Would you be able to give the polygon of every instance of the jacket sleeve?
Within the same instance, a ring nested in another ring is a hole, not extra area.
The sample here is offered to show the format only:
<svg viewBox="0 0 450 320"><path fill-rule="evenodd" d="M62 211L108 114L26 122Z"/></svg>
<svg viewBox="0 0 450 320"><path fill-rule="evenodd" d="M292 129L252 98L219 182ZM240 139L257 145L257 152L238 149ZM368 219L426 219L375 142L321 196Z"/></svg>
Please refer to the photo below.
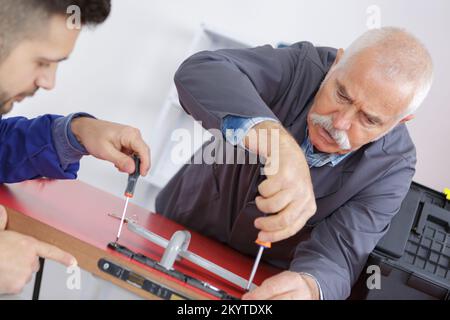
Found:
<svg viewBox="0 0 450 320"><path fill-rule="evenodd" d="M206 51L200 52L187 59L180 67L175 75L175 82L182 107L207 129L221 129L223 120L227 115L246 118L265 117L277 120L276 116L270 107L273 102L287 90L302 52L301 50L289 48L275 49L270 46L265 46L249 49Z"/></svg>
<svg viewBox="0 0 450 320"><path fill-rule="evenodd" d="M61 164L52 137L52 126L56 119L62 118L61 116L53 115L44 115L33 119L27 119L23 117L15 117L4 119L0 119L0 183L13 183L36 178L43 177L58 179L76 179L79 167L79 162L69 164L64 170Z"/></svg>
<svg viewBox="0 0 450 320"><path fill-rule="evenodd" d="M309 273L317 279L323 291L324 299L345 299L349 296L353 285L359 276L366 262L369 255L373 250L378 242L387 231L392 218L399 210L402 202L408 190L414 174L414 165L403 159L393 165L381 178L358 194L353 199L315 226L311 233L311 237L297 246L294 258L291 263L289 270Z"/></svg>

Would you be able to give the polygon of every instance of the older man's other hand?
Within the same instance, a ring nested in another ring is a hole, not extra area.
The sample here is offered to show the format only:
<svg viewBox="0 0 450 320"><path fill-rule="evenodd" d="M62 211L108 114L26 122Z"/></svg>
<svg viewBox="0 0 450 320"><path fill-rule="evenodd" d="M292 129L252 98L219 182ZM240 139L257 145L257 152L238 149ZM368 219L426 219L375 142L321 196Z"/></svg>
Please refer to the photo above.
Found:
<svg viewBox="0 0 450 320"><path fill-rule="evenodd" d="M307 275L289 271L285 271L267 279L258 287L252 291L246 294L241 298L244 300L319 300L320 294L318 286L315 279Z"/></svg>

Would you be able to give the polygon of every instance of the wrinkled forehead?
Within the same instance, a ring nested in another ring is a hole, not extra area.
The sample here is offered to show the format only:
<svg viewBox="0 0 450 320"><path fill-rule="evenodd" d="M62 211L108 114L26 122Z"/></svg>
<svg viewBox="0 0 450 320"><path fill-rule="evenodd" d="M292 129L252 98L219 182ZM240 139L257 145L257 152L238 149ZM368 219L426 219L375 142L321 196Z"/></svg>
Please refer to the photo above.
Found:
<svg viewBox="0 0 450 320"><path fill-rule="evenodd" d="M357 56L340 68L336 69L336 81L344 86L347 92L357 105L363 106L370 111L386 118L393 118L404 113L409 106L414 96L415 88L413 84L397 79L392 78L384 67L379 62L378 57L373 54L368 53Z"/></svg>

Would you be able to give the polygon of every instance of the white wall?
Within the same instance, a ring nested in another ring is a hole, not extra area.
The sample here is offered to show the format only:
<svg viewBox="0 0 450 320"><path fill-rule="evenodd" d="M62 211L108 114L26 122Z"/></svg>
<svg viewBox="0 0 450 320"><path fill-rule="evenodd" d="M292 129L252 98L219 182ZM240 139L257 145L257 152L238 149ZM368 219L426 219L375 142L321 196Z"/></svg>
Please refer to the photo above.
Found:
<svg viewBox="0 0 450 320"><path fill-rule="evenodd" d="M78 46L69 60L61 65L56 89L52 92L40 92L37 97L17 105L13 115L34 116L45 113L65 114L76 111L87 111L100 118L130 124L140 128L149 143L169 137L158 136L158 132L153 132L154 120L169 90L174 72L182 60L199 25L203 22L236 36L241 40L254 45L261 44L307 40L319 44L345 48L353 39L366 30L367 8L374 4L380 7L382 25L393 25L407 28L423 40L430 50L436 64L436 81L431 93L424 106L410 126L412 135L417 145L419 160L415 180L438 190L450 185L450 167L447 160L450 156L448 139L450 135L450 111L447 105L450 97L448 78L450 49L447 32L450 28L450 23L447 18L450 11L450 1L446 0L377 0L373 1L361 0L320 1L288 0L271 1L267 0L190 0L113 0L113 13L108 21L93 32L89 31L83 33L79 40ZM112 165L88 157L82 160L80 179L117 195L122 195L126 177L116 172ZM151 209L154 190L142 180L137 191L136 202Z"/></svg>

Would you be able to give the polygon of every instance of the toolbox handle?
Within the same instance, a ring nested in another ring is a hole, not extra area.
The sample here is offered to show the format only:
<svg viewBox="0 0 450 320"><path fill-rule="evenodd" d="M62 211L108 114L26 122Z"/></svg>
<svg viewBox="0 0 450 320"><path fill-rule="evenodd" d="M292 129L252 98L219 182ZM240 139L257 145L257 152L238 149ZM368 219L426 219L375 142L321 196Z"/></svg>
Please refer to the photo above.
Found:
<svg viewBox="0 0 450 320"><path fill-rule="evenodd" d="M438 299L443 299L447 296L446 295L450 293L450 291L442 287L424 279L419 275L414 274L416 273L412 273L409 278L408 277L407 284L408 286L417 290L425 293Z"/></svg>
<svg viewBox="0 0 450 320"><path fill-rule="evenodd" d="M423 207L421 211L419 219L416 226L415 230L418 234L422 234L424 231L425 225L428 221L432 221L443 226L448 232L450 229L450 212L446 211L446 210L439 207L430 203L424 203Z"/></svg>

